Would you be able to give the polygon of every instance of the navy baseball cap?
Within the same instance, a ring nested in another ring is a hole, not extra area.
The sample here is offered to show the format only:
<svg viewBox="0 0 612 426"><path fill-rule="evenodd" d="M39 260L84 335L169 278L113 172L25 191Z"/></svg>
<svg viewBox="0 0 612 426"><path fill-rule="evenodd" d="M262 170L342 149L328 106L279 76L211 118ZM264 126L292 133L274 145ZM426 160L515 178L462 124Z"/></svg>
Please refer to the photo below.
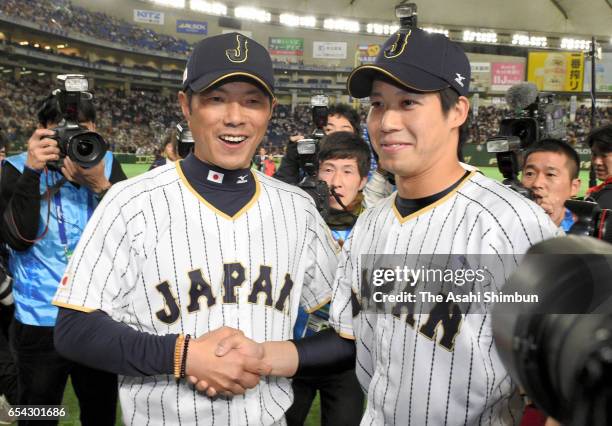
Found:
<svg viewBox="0 0 612 426"><path fill-rule="evenodd" d="M463 96L468 96L470 77L470 66L468 58L459 45L451 41L445 35L429 33L416 28L405 32L400 31L391 36L383 45L374 63L360 66L353 70L348 79L347 84L350 95L356 98L369 97L372 88L373 80L381 74L407 88L423 92L439 91L450 86Z"/></svg>
<svg viewBox="0 0 612 426"><path fill-rule="evenodd" d="M255 41L241 34L234 32L205 38L196 44L188 60L183 76L183 90L189 88L195 92L199 92L207 89L228 78L245 77L252 80L274 98L274 82L272 62L268 51L261 45Z"/></svg>

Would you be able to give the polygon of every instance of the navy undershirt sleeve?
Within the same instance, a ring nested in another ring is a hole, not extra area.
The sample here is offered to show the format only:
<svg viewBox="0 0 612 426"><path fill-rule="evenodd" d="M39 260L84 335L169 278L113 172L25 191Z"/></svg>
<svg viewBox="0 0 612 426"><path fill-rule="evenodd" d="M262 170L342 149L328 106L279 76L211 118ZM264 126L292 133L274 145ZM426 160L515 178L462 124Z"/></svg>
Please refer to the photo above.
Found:
<svg viewBox="0 0 612 426"><path fill-rule="evenodd" d="M319 376L342 372L355 368L356 356L355 341L343 338L338 334L331 327L315 334L303 338L293 342L297 349L299 361L298 362L298 368L295 377L306 377Z"/></svg>
<svg viewBox="0 0 612 426"><path fill-rule="evenodd" d="M68 359L73 360L93 368L127 376L148 376L174 374L174 352L177 334L169 334L160 336L138 331L123 323L114 320L103 311L97 311L86 313L70 309L60 308L54 331L54 345L59 354Z"/></svg>

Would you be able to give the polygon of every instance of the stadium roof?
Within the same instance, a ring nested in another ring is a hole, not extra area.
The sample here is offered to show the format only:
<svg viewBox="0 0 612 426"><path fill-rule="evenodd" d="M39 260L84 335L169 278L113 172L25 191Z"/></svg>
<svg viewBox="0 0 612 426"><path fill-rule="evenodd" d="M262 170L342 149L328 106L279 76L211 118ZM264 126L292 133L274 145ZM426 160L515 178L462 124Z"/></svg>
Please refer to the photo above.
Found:
<svg viewBox="0 0 612 426"><path fill-rule="evenodd" d="M431 24L466 27L500 29L587 36L594 35L612 37L612 0L412 0L418 5L419 24ZM290 11L297 14L336 17L391 21L395 20L394 7L400 0L286 0L280 3L276 0L250 0L242 2L238 0L235 4L246 4L275 11ZM278 10L281 3L284 10Z"/></svg>

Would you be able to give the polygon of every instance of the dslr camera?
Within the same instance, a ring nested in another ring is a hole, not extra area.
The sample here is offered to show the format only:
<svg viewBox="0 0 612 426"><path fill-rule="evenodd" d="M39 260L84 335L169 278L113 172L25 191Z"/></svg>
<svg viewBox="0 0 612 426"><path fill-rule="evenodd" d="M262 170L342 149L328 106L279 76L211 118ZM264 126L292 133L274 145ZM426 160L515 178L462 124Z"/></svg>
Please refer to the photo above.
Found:
<svg viewBox="0 0 612 426"><path fill-rule="evenodd" d="M504 178L503 184L531 200L535 199L533 193L522 185L518 179L523 163L523 154L542 139L549 138L563 139L565 135L565 111L555 103L553 95L542 96L538 92L536 86L531 83L521 83L510 88L505 96L508 104L514 111L514 115L506 118L501 121L498 135L487 140L487 151L496 155L498 167ZM590 236L612 243L612 211L600 208L597 203L579 200L567 200L565 206L576 215L577 220L569 231L570 234Z"/></svg>
<svg viewBox="0 0 612 426"><path fill-rule="evenodd" d="M327 96L323 95L316 95L311 98L311 107L314 130L309 138L302 139L297 142L298 160L301 168L305 175L298 185L314 199L317 208L324 219L329 215L329 189L326 183L318 178L318 173L319 163L318 159L319 141L325 136L324 129L327 124L329 100Z"/></svg>
<svg viewBox="0 0 612 426"><path fill-rule="evenodd" d="M62 168L63 158L67 157L83 168L89 168L94 166L102 160L108 148L106 141L97 133L89 130L79 124L79 107L82 99L92 99L92 95L88 90L88 81L82 74L67 74L56 76L62 86L53 92L57 99L62 118L57 127L53 128L55 135L50 137L58 142L60 153L60 160L48 163L49 167L58 170Z"/></svg>

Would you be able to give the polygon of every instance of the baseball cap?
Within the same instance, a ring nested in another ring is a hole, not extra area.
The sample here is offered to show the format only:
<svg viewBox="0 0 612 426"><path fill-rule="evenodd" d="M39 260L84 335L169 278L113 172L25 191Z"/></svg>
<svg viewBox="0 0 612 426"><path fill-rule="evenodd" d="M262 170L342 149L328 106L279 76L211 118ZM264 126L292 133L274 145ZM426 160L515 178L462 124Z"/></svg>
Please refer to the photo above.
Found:
<svg viewBox="0 0 612 426"><path fill-rule="evenodd" d="M422 92L438 91L450 86L463 96L467 96L469 91L470 73L470 64L465 52L455 43L451 41L444 35L428 33L420 29L415 28L405 32L399 31L390 37L383 45L374 63L360 66L353 70L348 79L347 84L350 95L356 98L361 98L369 96L372 88L373 80L382 74L405 87Z"/></svg>
<svg viewBox="0 0 612 426"><path fill-rule="evenodd" d="M273 86L274 80L272 62L268 51L256 41L236 32L229 33L205 38L196 44L188 60L183 76L183 90L189 88L195 92L199 92L205 90L227 78L240 77L246 77L253 80L274 98Z"/></svg>

